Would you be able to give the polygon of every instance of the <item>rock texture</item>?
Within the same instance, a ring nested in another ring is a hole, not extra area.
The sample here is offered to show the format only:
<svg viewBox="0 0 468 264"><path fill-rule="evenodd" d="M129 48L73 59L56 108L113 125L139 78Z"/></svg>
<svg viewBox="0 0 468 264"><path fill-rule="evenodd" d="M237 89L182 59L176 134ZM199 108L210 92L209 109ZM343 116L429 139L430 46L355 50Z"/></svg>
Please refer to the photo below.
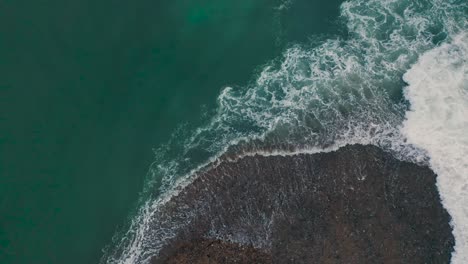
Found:
<svg viewBox="0 0 468 264"><path fill-rule="evenodd" d="M173 255L165 261L169 264L203 264L226 263L250 263L263 264L272 263L271 255L254 248L251 246L243 246L219 240L199 239L186 242L182 242L178 245L177 245Z"/></svg>
<svg viewBox="0 0 468 264"><path fill-rule="evenodd" d="M163 249L152 259L153 263L357 263L449 263L454 241L449 223L450 217L441 205L435 182L436 176L429 168L399 161L376 147L355 145L345 147L333 153L305 154L290 156L250 156L234 161L224 161L215 167L207 168L177 196L172 198L161 211L163 217L154 224L154 228L170 228L171 223L181 223L180 219L190 219L187 223L173 229L176 235L173 239L168 239Z"/></svg>

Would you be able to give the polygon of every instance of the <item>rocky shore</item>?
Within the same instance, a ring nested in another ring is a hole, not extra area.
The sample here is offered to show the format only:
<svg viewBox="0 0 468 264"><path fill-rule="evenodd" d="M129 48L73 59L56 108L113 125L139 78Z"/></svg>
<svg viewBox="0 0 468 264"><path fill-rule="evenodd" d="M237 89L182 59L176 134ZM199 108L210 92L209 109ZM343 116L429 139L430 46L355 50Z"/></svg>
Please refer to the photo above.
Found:
<svg viewBox="0 0 468 264"><path fill-rule="evenodd" d="M152 259L152 263L354 263L449 263L454 241L449 223L450 217L441 204L436 187L436 176L429 168L397 160L377 147L355 145L345 147L331 153L303 154L291 156L248 156L235 161L225 161L214 167L209 167L202 171L195 180L165 205L161 212L164 217L156 222L154 228L170 229L177 233L172 239L168 239L159 254ZM191 219L186 224L172 227L183 219Z"/></svg>

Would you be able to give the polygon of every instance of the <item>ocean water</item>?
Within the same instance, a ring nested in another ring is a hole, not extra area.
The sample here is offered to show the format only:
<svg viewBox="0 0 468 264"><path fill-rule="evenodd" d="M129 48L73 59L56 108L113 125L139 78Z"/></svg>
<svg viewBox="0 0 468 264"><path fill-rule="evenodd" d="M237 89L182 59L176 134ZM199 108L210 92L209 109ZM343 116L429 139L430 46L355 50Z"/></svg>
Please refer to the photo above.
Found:
<svg viewBox="0 0 468 264"><path fill-rule="evenodd" d="M451 215L456 243L452 263L468 262L468 71L468 2L464 0L372 0L322 1L290 0L262 1L104 1L48 1L43 2L5 1L0 9L0 85L2 95L2 128L0 180L0 263L146 263L175 234L174 230L190 221L190 208L167 228L162 228L159 207L193 180L194 172L223 155L286 155L329 151L353 143L376 145L394 154L397 158L431 166L438 175L438 184L443 204Z"/></svg>
<svg viewBox="0 0 468 264"><path fill-rule="evenodd" d="M172 223L165 223L158 208L193 180L194 172L227 152L233 155L286 155L327 151L355 143L376 145L392 153L400 159L431 166L438 174L438 184L443 204L451 214L456 242L452 263L464 263L468 262L467 205L468 174L467 165L467 69L466 36L468 28L468 3L464 1L450 1L428 0L410 1L402 0L372 1L351 0L341 3L338 19L345 30L330 36L311 36L309 40L291 45L283 51L282 55L270 61L255 75L255 81L243 86L228 85L219 94L215 111L202 126L177 131L169 142L158 150L140 201L139 210L134 216L127 231L118 234L102 259L102 263L145 263L161 249L166 241L176 235L176 229L190 222L190 207L185 213L172 219ZM287 9L294 5L294 1L286 1L278 8ZM237 239L228 238L240 243L257 240L246 237ZM258 246L262 246L263 241L257 241Z"/></svg>
<svg viewBox="0 0 468 264"><path fill-rule="evenodd" d="M160 146L169 140L174 131L190 131L202 126L217 109L216 99L222 89L229 85L247 86L264 64L277 57L292 43L307 42L310 36L334 34L340 30L337 20L341 1L298 1L288 4L281 1L149 0L128 1L48 0L42 1L10 0L0 2L0 263L98 263L106 246L111 244L116 230L125 230L138 208L138 200L143 189L151 189L150 184L145 184L148 170ZM182 153L175 147L172 153L164 154L167 160Z"/></svg>

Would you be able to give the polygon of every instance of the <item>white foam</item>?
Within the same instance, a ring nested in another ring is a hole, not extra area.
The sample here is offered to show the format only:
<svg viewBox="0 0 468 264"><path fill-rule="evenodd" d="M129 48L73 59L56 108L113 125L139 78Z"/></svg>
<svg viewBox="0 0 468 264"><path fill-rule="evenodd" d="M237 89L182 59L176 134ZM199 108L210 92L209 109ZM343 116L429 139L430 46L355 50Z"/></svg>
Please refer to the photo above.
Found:
<svg viewBox="0 0 468 264"><path fill-rule="evenodd" d="M451 216L456 245L452 258L452 263L459 264L468 264L468 31L455 37L451 43L442 45L425 53L418 61L404 76L404 80L409 84L405 90L405 95L411 104L411 110L406 113L407 118L401 131L407 136L409 142L427 151L431 166L438 175L437 182L443 204Z"/></svg>

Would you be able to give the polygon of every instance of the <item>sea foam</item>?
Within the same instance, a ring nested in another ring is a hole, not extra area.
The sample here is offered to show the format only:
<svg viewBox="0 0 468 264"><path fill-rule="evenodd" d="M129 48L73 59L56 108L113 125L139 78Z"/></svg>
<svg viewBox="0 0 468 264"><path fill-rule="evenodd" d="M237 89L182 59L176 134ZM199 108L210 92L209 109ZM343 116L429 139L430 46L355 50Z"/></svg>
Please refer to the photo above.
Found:
<svg viewBox="0 0 468 264"><path fill-rule="evenodd" d="M402 130L411 143L427 151L431 166L438 175L437 181L443 204L452 217L453 231L456 243L451 263L468 263L468 31L454 37L450 43L444 44L427 52L419 58L418 62L403 76L404 80L409 84L405 90L405 95L411 104L411 110L406 113L407 119L404 123Z"/></svg>

